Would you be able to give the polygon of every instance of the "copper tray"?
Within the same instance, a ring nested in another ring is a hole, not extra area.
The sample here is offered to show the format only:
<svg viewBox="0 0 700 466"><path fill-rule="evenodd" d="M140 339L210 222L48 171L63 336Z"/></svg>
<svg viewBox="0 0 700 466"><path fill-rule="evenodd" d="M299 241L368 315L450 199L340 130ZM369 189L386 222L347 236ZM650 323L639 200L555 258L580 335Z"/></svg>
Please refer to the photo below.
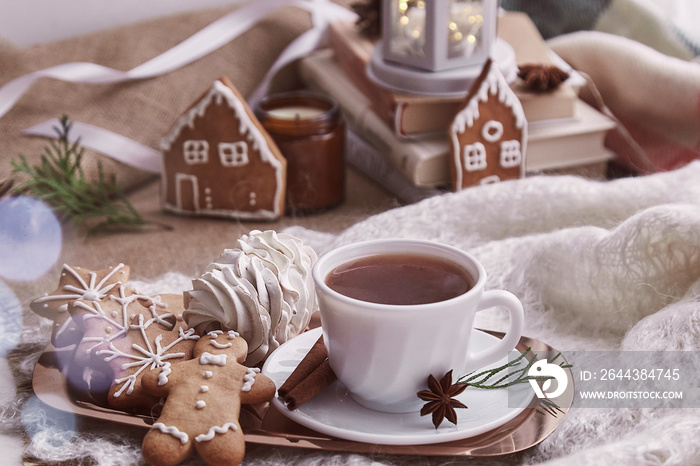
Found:
<svg viewBox="0 0 700 466"><path fill-rule="evenodd" d="M379 445L340 439L316 432L291 421L269 404L244 407L240 421L245 433L245 440L250 443L310 449L368 453L440 456L495 456L513 453L527 449L539 443L552 433L570 407L574 396L574 384L569 384L565 393L557 400L562 412L555 416L537 411L539 399L533 398L532 405L503 426L478 436L451 442L427 445ZM56 409L95 419L145 428L149 428L156 420L149 416L133 415L103 407L92 403L73 399L69 394L64 375L56 364L62 352L49 345L37 362L34 370L32 383L35 394L42 402ZM521 351L531 348L534 353L557 352L552 347L532 338L522 337L516 348ZM503 333L489 331L493 336L502 337Z"/></svg>

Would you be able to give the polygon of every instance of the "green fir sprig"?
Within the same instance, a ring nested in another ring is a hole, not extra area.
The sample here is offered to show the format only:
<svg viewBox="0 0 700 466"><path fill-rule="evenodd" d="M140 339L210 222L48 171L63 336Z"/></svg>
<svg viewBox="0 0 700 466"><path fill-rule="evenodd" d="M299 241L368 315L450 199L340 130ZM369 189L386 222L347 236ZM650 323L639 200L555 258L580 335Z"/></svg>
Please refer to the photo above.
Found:
<svg viewBox="0 0 700 466"><path fill-rule="evenodd" d="M119 229L137 229L153 223L145 220L129 202L117 180L115 175L105 175L102 164L98 162L97 169L97 180L87 180L81 165L85 149L80 146L80 138L71 143L68 136L72 125L67 116L60 118L60 127L54 127L57 134L57 140L50 140L42 155L40 164L31 166L23 155L19 155L19 161L11 161L14 174L22 173L28 175L28 179L18 184L13 190L13 194L27 194L42 200L52 207L61 219L70 221L79 228L96 219L101 219L87 231L93 233Z"/></svg>
<svg viewBox="0 0 700 466"><path fill-rule="evenodd" d="M532 376L528 375L530 368L534 365L537 360L537 356L534 352L529 360L527 358L532 349L528 347L520 356L499 367L488 369L478 373L473 372L461 377L456 382L460 384L467 384L471 387L482 389L501 389L524 383L528 383L532 380L539 382L543 382L552 378L548 376ZM554 402L549 399L540 399L540 408L546 412L556 417L558 413L563 413L563 410ZM561 353L558 353L547 362L553 363L561 357ZM564 369L573 367L564 361L558 364ZM524 365L518 368L522 360L529 361ZM544 412L537 410L542 414Z"/></svg>

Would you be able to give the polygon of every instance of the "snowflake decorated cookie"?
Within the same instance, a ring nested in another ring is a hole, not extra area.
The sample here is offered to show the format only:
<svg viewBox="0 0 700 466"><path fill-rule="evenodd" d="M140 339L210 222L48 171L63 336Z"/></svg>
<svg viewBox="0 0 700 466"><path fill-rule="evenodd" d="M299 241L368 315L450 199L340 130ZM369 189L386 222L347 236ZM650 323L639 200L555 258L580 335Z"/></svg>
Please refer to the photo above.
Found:
<svg viewBox="0 0 700 466"><path fill-rule="evenodd" d="M161 370L148 372L142 378L142 388L155 397L166 397L161 415L144 438L143 453L145 461L153 465L170 465L182 462L195 450L206 463L234 465L242 461L245 451L245 443L239 420L241 404L253 404L268 401L273 397L276 389L273 381L254 368L242 366L247 354L247 342L235 332L212 331L200 339L195 346L193 359L164 366Z"/></svg>
<svg viewBox="0 0 700 466"><path fill-rule="evenodd" d="M80 331L72 320L69 313L69 305L72 301L79 300L94 302L98 302L105 298L119 283L126 283L129 277L130 267L120 263L116 266L111 266L105 269L95 271L75 266L64 264L61 272L57 289L38 298L30 303L30 308L39 315L53 320L52 343L55 347L65 347L77 343L81 337Z"/></svg>
<svg viewBox="0 0 700 466"><path fill-rule="evenodd" d="M153 298L131 292L124 284L119 284L103 301L74 301L71 310L71 315L81 329L83 336L76 349L75 362L111 374L113 381L107 397L107 404L112 408L132 412L148 412L159 403L159 399L143 393L140 387L143 374L150 371L160 370L174 361L191 359L194 345L199 337L175 316L181 313L182 309L168 312L166 304L158 297Z"/></svg>

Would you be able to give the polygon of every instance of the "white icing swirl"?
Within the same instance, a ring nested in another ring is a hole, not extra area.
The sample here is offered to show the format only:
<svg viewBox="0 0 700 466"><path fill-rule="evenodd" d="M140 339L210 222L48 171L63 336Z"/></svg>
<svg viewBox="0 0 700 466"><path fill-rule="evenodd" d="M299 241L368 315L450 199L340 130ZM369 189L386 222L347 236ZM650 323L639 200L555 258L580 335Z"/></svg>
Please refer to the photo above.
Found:
<svg viewBox="0 0 700 466"><path fill-rule="evenodd" d="M220 426L213 426L208 430L207 434L200 434L195 437L195 441L198 442L211 441L215 436L215 434L224 434L230 429L234 431L239 430L236 424L232 422L228 422Z"/></svg>
<svg viewBox="0 0 700 466"><path fill-rule="evenodd" d="M260 369L256 367L252 368L248 368L244 377L244 383L241 389L241 391L247 392L251 390L254 383L255 383L255 379L256 375L260 372Z"/></svg>
<svg viewBox="0 0 700 466"><path fill-rule="evenodd" d="M161 371L158 375L158 386L160 386L165 385L168 381L168 375L172 374L171 363L167 362L165 362L161 369Z"/></svg>
<svg viewBox="0 0 700 466"><path fill-rule="evenodd" d="M186 432L182 432L174 426L167 426L161 422L157 422L153 424L152 428L157 429L164 433L164 434L168 434L173 436L180 440L182 444L185 444L189 441L189 437Z"/></svg>
<svg viewBox="0 0 700 466"><path fill-rule="evenodd" d="M245 364L251 366L257 364L281 344L300 333L306 328L313 313L319 310L311 270L318 256L297 237L269 230L265 231L254 230L238 239L235 249L228 249L208 267L202 276L192 280L193 289L187 292L191 300L183 316L188 325L201 332L215 328L237 331L247 342L249 349Z"/></svg>

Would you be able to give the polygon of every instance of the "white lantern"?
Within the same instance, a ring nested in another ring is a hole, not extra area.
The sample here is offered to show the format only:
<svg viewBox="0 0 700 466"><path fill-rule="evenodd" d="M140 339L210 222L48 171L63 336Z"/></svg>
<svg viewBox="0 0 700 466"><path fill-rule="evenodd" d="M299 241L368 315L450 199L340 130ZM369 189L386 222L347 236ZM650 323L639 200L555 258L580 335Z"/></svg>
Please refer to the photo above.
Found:
<svg viewBox="0 0 700 466"><path fill-rule="evenodd" d="M421 94L454 95L466 94L470 84L479 74L487 59L491 57L502 69L507 78L515 79L517 68L513 51L509 45L496 37L496 29L498 9L498 0L382 0L382 40L374 52L368 70L369 75L381 84L397 90Z"/></svg>

